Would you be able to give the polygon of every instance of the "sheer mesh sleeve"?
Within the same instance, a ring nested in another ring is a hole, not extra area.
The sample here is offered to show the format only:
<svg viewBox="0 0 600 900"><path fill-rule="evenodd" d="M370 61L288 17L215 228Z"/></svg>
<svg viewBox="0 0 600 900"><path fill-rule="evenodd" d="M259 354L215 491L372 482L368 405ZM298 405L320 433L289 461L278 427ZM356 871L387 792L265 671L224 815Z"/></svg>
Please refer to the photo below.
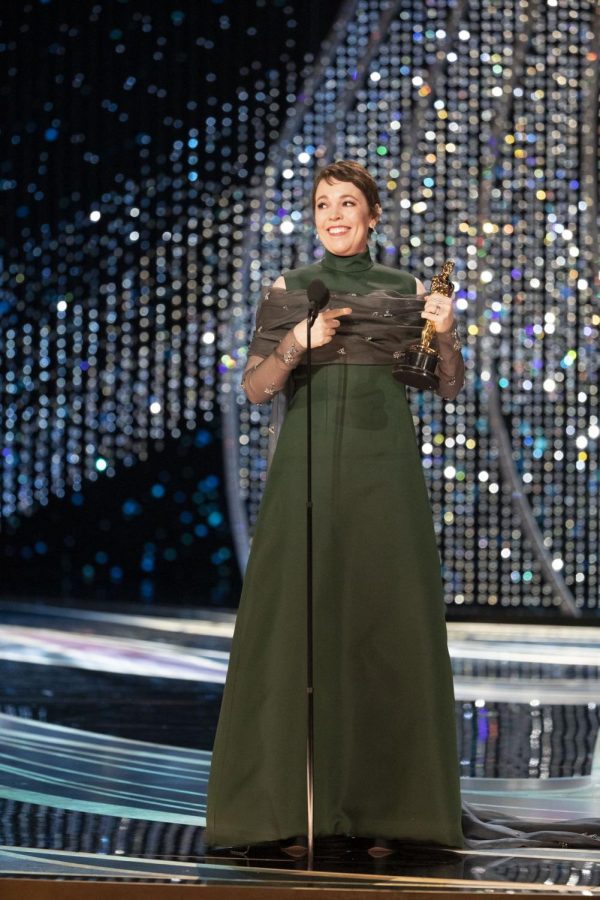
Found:
<svg viewBox="0 0 600 900"><path fill-rule="evenodd" d="M249 400L254 403L267 403L284 387L292 371L300 363L306 350L296 341L292 328L280 341L270 355L265 358L257 355L250 355L242 379L242 386Z"/></svg>
<svg viewBox="0 0 600 900"><path fill-rule="evenodd" d="M454 400L464 384L465 367L461 351L461 343L456 326L448 332L436 334L437 348L441 358L437 368L437 374L439 378L439 385L437 392L441 397L447 400Z"/></svg>
<svg viewBox="0 0 600 900"><path fill-rule="evenodd" d="M352 315L344 318L330 342L313 350L313 365L335 364L388 365L392 368L403 351L419 341L423 328L422 312L424 300L421 295L404 295L394 291L376 290L367 295L331 294L330 307L352 307ZM305 350L292 334L295 326L305 319L307 306L306 291L289 291L278 288L267 288L264 293L256 315L256 326L248 352L248 362L241 381L248 399L254 403L266 403L285 386L293 370L304 362ZM441 356L437 369L439 381L437 393L445 399L454 400L464 383L464 366L457 332L454 327L450 332L437 334L435 345Z"/></svg>

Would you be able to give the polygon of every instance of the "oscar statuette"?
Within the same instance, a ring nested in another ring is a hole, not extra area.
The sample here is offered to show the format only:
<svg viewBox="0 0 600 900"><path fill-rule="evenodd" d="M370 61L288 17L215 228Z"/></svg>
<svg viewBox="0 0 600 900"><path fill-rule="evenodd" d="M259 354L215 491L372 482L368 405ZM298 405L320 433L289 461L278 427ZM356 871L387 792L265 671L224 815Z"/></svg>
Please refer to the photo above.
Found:
<svg viewBox="0 0 600 900"><path fill-rule="evenodd" d="M440 357L431 344L436 333L434 325L428 320L421 334L420 341L411 345L405 350L400 352L397 363L393 368L392 373L396 379L408 385L422 389L436 389L440 380L435 373ZM444 264L440 273L432 278L429 293L439 292L447 296L451 296L455 287L448 277L454 269L454 260L448 260Z"/></svg>

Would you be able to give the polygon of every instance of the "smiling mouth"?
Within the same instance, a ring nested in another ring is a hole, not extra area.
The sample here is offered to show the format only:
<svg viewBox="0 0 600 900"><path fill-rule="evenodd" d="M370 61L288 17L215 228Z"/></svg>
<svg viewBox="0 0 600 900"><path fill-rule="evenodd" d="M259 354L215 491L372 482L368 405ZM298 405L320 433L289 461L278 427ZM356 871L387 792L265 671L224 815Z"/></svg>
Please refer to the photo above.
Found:
<svg viewBox="0 0 600 900"><path fill-rule="evenodd" d="M349 228L344 226L335 226L335 227L328 229L328 233L332 236L340 236L347 233L349 230Z"/></svg>

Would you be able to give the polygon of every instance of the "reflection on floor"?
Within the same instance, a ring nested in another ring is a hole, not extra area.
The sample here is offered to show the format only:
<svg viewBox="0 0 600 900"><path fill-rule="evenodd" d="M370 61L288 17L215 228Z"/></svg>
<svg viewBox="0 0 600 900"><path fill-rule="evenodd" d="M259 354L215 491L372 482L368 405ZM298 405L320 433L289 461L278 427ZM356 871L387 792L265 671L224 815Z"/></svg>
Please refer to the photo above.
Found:
<svg viewBox="0 0 600 900"><path fill-rule="evenodd" d="M358 840L320 842L313 872L308 873L268 845L243 858L204 857L202 841L206 779L234 620L231 615L211 612L171 618L5 603L0 608L0 873L45 875L52 877L128 878L182 882L297 884L349 886L440 885L510 888L514 883L600 892L600 851L536 849L452 854L418 849L373 863ZM485 807L548 821L600 817L600 759L597 748L600 719L600 635L593 629L453 624L448 627L455 675L457 721L465 799Z"/></svg>

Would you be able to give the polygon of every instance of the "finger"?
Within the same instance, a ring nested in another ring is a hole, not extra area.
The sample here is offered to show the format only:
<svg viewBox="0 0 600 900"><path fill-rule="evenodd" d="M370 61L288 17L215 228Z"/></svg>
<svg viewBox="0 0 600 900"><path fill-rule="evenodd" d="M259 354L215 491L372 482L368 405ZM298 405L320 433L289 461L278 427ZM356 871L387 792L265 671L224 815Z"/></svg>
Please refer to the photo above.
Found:
<svg viewBox="0 0 600 900"><path fill-rule="evenodd" d="M451 298L439 294L435 294L429 296L425 298L425 305L434 305L447 307L452 304Z"/></svg>
<svg viewBox="0 0 600 900"><path fill-rule="evenodd" d="M323 315L328 318L348 315L352 313L352 308L338 308L336 309L331 309L324 312Z"/></svg>
<svg viewBox="0 0 600 900"><path fill-rule="evenodd" d="M438 303L431 305L427 305L424 307L425 311L434 315L439 318L443 318L451 315L452 307L450 306L442 306Z"/></svg>
<svg viewBox="0 0 600 900"><path fill-rule="evenodd" d="M437 331L449 331L454 323L454 316L443 316L423 311L420 317L432 322Z"/></svg>

